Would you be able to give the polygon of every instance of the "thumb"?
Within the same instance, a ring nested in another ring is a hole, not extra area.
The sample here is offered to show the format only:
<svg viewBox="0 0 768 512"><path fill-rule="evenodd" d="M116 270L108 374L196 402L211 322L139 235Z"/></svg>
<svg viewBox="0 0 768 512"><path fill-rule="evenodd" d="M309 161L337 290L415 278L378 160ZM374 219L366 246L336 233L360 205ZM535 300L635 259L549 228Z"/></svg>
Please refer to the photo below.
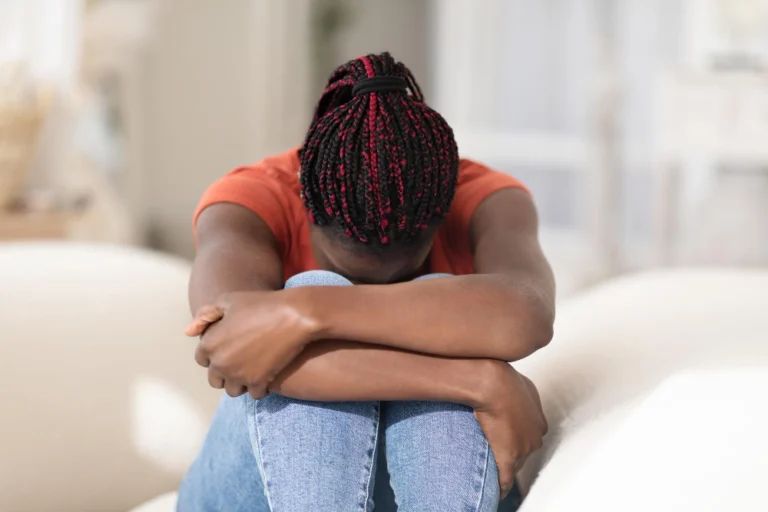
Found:
<svg viewBox="0 0 768 512"><path fill-rule="evenodd" d="M224 315L224 311L222 307L217 305L207 305L199 308L192 321L186 329L185 332L186 336L194 337L202 335L209 325L222 319Z"/></svg>

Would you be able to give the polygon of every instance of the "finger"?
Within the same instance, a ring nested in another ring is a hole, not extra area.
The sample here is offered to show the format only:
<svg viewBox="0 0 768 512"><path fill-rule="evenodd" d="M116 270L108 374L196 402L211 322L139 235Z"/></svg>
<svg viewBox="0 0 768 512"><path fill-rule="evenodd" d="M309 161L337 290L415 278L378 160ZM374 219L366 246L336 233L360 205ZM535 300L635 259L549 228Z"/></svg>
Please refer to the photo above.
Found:
<svg viewBox="0 0 768 512"><path fill-rule="evenodd" d="M196 337L202 335L210 325L222 319L223 317L223 311L219 309L220 310L215 310L205 311L196 315L185 330L185 334L190 337Z"/></svg>
<svg viewBox="0 0 768 512"><path fill-rule="evenodd" d="M237 397L245 394L248 390L246 387L239 384L233 382L225 381L224 388L226 393L231 397Z"/></svg>
<svg viewBox="0 0 768 512"><path fill-rule="evenodd" d="M518 458L513 465L513 471L515 475L521 471L524 466L524 465L527 460L528 456Z"/></svg>
<svg viewBox="0 0 768 512"><path fill-rule="evenodd" d="M197 364L207 369L210 365L210 361L202 347L199 343L196 349L194 357Z"/></svg>
<svg viewBox="0 0 768 512"><path fill-rule="evenodd" d="M540 395L537 388L531 380L524 376L525 375L520 374L520 376L523 380L526 386L527 390L529 394L535 401L541 409L542 405Z"/></svg>
<svg viewBox="0 0 768 512"><path fill-rule="evenodd" d="M210 386L215 389L223 389L225 384L224 378L217 373L209 369L208 374L208 381Z"/></svg>
<svg viewBox="0 0 768 512"><path fill-rule="evenodd" d="M209 325L220 320L224 315L224 311L219 305L207 305L202 307L198 310L189 326L185 329L185 333L187 336L194 337L202 335L203 333Z"/></svg>
<svg viewBox="0 0 768 512"><path fill-rule="evenodd" d="M498 465L499 475L500 497L502 499L508 494L514 484L515 473L514 469L515 461L511 461L502 465Z"/></svg>
<svg viewBox="0 0 768 512"><path fill-rule="evenodd" d="M253 386L248 388L248 392L253 399L258 400L264 398L268 393L266 387L259 387Z"/></svg>
<svg viewBox="0 0 768 512"><path fill-rule="evenodd" d="M507 483L500 486L500 490L499 499L501 500L505 499L507 495L508 495L512 488L513 484Z"/></svg>
<svg viewBox="0 0 768 512"><path fill-rule="evenodd" d="M513 478L507 482L500 491L500 501L506 498L515 486L515 479Z"/></svg>

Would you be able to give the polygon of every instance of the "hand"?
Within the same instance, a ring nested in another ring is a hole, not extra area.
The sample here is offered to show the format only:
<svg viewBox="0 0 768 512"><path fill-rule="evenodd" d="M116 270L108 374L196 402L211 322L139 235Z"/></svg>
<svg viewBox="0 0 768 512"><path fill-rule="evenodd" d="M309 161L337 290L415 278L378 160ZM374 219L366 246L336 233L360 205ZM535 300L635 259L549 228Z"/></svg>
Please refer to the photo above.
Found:
<svg viewBox="0 0 768 512"><path fill-rule="evenodd" d="M507 495L514 484L515 475L522 467L527 457L533 452L542 446L542 439L548 428L538 393L533 383L506 363L501 361L491 361L491 367L487 374L489 387L486 391L481 405L475 408L475 414L493 451L497 464L502 498Z"/></svg>
<svg viewBox="0 0 768 512"><path fill-rule="evenodd" d="M268 291L264 292L238 292L225 294L214 304L201 307L186 331L187 336L201 336L195 355L197 363L208 369L209 381L212 387L225 390L231 396L238 396L248 392L256 399L266 396L269 384L281 370L297 356L311 339L314 326L312 320L302 313L295 300L296 294L285 291Z"/></svg>

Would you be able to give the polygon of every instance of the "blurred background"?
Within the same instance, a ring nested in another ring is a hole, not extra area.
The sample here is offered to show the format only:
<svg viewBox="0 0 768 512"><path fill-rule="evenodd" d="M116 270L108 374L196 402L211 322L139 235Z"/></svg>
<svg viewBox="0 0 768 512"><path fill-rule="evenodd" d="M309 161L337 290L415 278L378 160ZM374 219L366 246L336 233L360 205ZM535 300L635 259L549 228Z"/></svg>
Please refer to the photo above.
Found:
<svg viewBox="0 0 768 512"><path fill-rule="evenodd" d="M191 359L195 344L181 333L189 318L186 289L193 254L192 213L206 186L231 169L301 144L317 98L333 68L353 57L387 50L413 70L430 104L454 126L461 154L516 176L531 187L540 212L543 244L557 276L560 299L555 343L515 366L537 382L551 427L540 460L528 463L523 487L538 478L523 510L765 510L768 443L755 434L768 426L765 390L768 386L768 129L768 0L0 0L0 348L0 473L0 511L124 511L177 486L197 452L219 397ZM646 416L658 423L640 425L635 438L603 445L634 412L631 404L693 368L729 371L736 365L761 366L759 372L703 373L689 381L689 389ZM174 494L167 495L141 512L174 511ZM636 493L636 475L653 475L653 492ZM601 508L593 502L609 490L618 501ZM604 462L586 455L611 452L617 458ZM700 413L685 407L703 403Z"/></svg>
<svg viewBox="0 0 768 512"><path fill-rule="evenodd" d="M519 177L532 188L540 210L544 245L557 271L562 294L619 273L650 266L689 264L767 265L768 250L768 0L290 0L2 0L0 14L0 240L61 238L147 246L191 259L194 252L190 221L194 206L207 185L232 168L301 143L317 96L334 66L362 54L387 50L413 70L429 101L455 128L461 153Z"/></svg>

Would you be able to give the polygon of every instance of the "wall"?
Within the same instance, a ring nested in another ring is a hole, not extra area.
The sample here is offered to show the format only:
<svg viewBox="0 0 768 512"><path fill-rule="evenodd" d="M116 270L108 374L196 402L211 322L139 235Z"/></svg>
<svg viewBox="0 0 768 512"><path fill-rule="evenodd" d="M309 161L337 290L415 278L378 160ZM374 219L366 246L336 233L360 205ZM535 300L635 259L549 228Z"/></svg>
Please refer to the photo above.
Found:
<svg viewBox="0 0 768 512"><path fill-rule="evenodd" d="M338 64L362 55L384 51L389 51L396 59L405 63L415 76L429 101L433 71L430 67L430 26L431 2L427 0L356 0L347 2L351 5L351 18L349 26L340 34L337 53Z"/></svg>
<svg viewBox="0 0 768 512"><path fill-rule="evenodd" d="M301 143L317 93L311 83L309 32L310 0L227 0L226 4L207 0L169 0L155 39L145 57L137 98L138 140L134 141L132 156L136 194L135 209L144 216L150 242L156 248L191 257L194 251L190 226L193 209L205 188L227 170ZM428 43L429 2L425 0L352 1L351 22L338 37L335 61L330 67L365 53L387 50L408 65L429 93Z"/></svg>
<svg viewBox="0 0 768 512"><path fill-rule="evenodd" d="M146 53L141 80L141 93L137 100L140 135L132 172L140 173L139 185L150 243L157 248L190 257L194 251L190 224L194 207L207 186L228 170L299 143L309 118L310 103L303 84L306 80L306 29L308 0L291 1L289 6L281 0L229 0L225 3L206 0L170 0L161 19L157 37Z"/></svg>

